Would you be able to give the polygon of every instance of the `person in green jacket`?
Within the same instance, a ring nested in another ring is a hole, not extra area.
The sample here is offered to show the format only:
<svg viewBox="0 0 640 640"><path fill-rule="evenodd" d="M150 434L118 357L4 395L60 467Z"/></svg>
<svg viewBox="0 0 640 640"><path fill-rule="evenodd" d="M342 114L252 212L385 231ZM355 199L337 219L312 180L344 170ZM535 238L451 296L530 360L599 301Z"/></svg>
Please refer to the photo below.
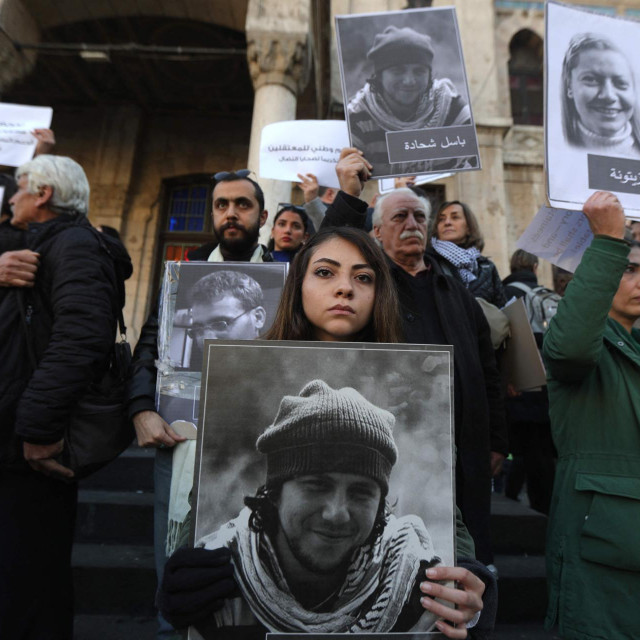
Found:
<svg viewBox="0 0 640 640"><path fill-rule="evenodd" d="M548 629L557 621L562 639L609 640L640 638L640 331L631 327L640 316L640 245L624 242L624 210L613 193L595 192L582 208L594 235L545 336L543 352L547 368L552 432L559 456L547 534L547 568L549 587L549 602L546 623Z"/></svg>

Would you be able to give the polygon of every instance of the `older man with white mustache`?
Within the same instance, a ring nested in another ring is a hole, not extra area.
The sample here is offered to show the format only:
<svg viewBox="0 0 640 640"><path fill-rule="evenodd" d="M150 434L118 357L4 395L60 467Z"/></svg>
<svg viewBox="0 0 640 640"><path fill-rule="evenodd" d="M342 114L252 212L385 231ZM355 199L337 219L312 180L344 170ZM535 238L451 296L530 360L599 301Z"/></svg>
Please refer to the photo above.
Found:
<svg viewBox="0 0 640 640"><path fill-rule="evenodd" d="M507 436L501 387L487 322L478 303L462 284L442 273L438 264L425 254L431 206L427 200L408 188L400 188L377 199L373 215L373 231L389 260L400 298L406 342L421 344L454 345L455 415L455 436L457 448L456 488L458 505L469 530L475 540L477 559L490 566L493 561L489 529L491 476L499 471L504 456L508 453ZM336 171L342 188L327 211L323 226L364 226L367 204L359 199L364 183L370 176L371 165L356 148L343 149Z"/></svg>

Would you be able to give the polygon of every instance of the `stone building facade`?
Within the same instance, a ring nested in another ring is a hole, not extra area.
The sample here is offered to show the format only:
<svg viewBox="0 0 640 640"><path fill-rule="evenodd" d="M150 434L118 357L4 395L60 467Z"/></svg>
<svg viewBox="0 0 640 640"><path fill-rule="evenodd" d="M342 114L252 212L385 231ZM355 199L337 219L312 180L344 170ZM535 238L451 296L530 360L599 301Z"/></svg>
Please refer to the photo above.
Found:
<svg viewBox="0 0 640 640"><path fill-rule="evenodd" d="M186 248L211 240L209 181L214 172L248 167L257 171L260 134L263 125L282 120L344 117L333 26L333 15L403 9L409 6L456 6L479 140L483 170L455 175L434 186L441 197L467 201L477 214L486 237L485 253L493 258L504 278L517 239L546 198L543 167L542 97L543 3L517 0L143 0L0 0L0 89L2 101L53 106L57 153L74 157L86 169L91 185L90 220L119 229L136 268L127 288L126 316L134 340L155 297L164 258L179 259ZM640 0L578 0L580 4L611 14L640 18ZM279 201L300 201L301 193L282 181L261 180L272 213ZM369 184L364 196L372 197L377 187ZM542 278L549 283L551 270L547 264Z"/></svg>

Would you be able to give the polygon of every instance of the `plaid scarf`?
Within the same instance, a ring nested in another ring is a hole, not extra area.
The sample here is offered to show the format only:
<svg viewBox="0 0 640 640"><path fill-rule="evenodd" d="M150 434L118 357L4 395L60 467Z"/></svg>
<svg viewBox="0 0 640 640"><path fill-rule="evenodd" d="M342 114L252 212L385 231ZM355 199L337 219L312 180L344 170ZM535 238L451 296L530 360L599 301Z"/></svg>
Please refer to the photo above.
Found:
<svg viewBox="0 0 640 640"><path fill-rule="evenodd" d="M343 584L337 593L332 611L320 613L304 609L292 595L280 568L274 548L266 535L253 532L249 527L250 509L244 508L237 518L227 523L217 531L201 539L195 546L211 549L227 546L232 552L236 580L255 617L272 632L340 633L387 632L392 629L409 598L422 560L438 563L429 534L417 516L390 517L383 533L374 544L360 547L353 555ZM227 600L222 611L215 615L218 626L231 626L241 622L238 618L239 607L231 600ZM428 631L433 627L437 618L426 609L413 630Z"/></svg>
<svg viewBox="0 0 640 640"><path fill-rule="evenodd" d="M459 275L466 286L477 278L476 274L478 270L477 258L481 256L480 252L476 247L472 247L465 249L452 242L439 240L434 237L431 241L433 247L438 254L442 256L458 269Z"/></svg>

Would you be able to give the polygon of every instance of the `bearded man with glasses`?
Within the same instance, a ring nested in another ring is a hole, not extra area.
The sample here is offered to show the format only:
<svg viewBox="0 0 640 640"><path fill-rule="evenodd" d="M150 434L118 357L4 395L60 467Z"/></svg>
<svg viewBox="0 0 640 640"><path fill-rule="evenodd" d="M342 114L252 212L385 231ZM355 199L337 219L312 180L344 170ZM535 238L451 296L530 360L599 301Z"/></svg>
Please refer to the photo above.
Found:
<svg viewBox="0 0 640 640"><path fill-rule="evenodd" d="M172 448L183 440L155 410L158 321L157 304L153 309L143 328L133 356L128 385L128 411L135 427L139 447L157 448L154 471L154 548L157 574L161 581L165 560L165 546L172 463ZM190 252L187 261L232 262L273 262L272 258L265 246L259 244L259 230L266 222L268 214L264 207L264 195L260 185L250 177L250 171L245 169L234 172L220 172L213 175L212 213L213 227L218 243L206 244ZM205 310L206 304L192 306L193 324L192 332L201 348L204 339L212 337L237 338L233 331L252 322L254 331L259 331L265 320L265 311L259 304L250 309L245 306L230 307L217 317L205 317L212 309ZM173 630L161 617L158 638L172 637ZM226 335L212 336L224 323L228 329ZM227 301L238 301L227 297Z"/></svg>

